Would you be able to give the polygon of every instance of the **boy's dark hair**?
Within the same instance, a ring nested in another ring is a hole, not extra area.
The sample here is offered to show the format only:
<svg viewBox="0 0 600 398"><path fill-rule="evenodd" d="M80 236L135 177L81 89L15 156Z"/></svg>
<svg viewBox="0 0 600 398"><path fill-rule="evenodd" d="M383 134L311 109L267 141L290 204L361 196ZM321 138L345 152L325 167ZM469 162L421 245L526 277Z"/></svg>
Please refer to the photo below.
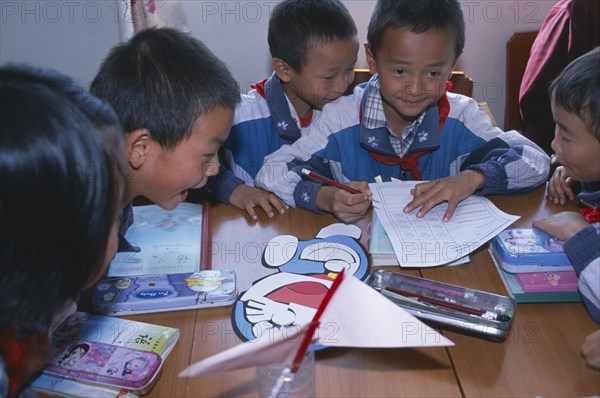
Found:
<svg viewBox="0 0 600 398"><path fill-rule="evenodd" d="M335 40L348 40L357 36L357 30L354 20L342 2L338 0L285 0L274 7L269 21L268 34L268 40L271 56L282 60L298 72L302 71L302 66L306 64L309 48L327 44Z"/></svg>
<svg viewBox="0 0 600 398"><path fill-rule="evenodd" d="M549 93L555 104L563 108L568 112L576 115L583 120L591 133L600 141L600 46L581 56L570 63L551 84L549 88Z"/></svg>
<svg viewBox="0 0 600 398"><path fill-rule="evenodd" d="M239 86L224 63L220 60L200 41L185 33L170 28L152 28L140 32L127 42L113 48L102 64L90 87L92 93L111 104L117 113L126 134L139 129L148 129L151 138L160 144L163 149L172 149L191 135L193 124L199 116L206 114L220 106L234 109L240 98Z"/></svg>
<svg viewBox="0 0 600 398"><path fill-rule="evenodd" d="M5 331L12 326L19 333L29 330L43 330L49 327L53 316L69 299L76 300L81 290L104 261L110 232L121 206L122 189L119 162L124 153L122 132L116 115L110 106L89 94L67 77L54 71L16 65L0 68L0 142L0 246L0 330Z"/></svg>
<svg viewBox="0 0 600 398"><path fill-rule="evenodd" d="M458 0L379 0L376 5L372 14L368 28L367 39L371 52L375 57L385 31L390 28L402 28L417 34L429 31L446 31L455 33L455 52L457 58L463 53L465 39L465 25L464 18L460 4Z"/></svg>

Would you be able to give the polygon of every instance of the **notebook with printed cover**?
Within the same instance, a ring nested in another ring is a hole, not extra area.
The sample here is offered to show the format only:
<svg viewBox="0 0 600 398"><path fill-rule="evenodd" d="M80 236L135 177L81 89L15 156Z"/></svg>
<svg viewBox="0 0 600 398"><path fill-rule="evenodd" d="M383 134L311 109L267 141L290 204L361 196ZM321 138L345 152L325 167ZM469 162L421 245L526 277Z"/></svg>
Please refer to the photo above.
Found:
<svg viewBox="0 0 600 398"><path fill-rule="evenodd" d="M140 248L140 252L126 252L118 253L109 265L108 277L128 277L146 275L189 273L197 272L210 268L210 207L207 203L201 204L181 203L173 210L165 210L155 205L133 206L134 221L125 234L126 239L133 245Z"/></svg>

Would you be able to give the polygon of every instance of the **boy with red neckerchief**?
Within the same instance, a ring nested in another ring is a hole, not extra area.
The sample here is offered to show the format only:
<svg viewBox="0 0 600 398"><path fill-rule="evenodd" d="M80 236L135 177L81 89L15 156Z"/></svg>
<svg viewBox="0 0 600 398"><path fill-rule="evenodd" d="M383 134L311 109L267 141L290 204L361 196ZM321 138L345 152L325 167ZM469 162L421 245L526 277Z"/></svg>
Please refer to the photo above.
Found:
<svg viewBox="0 0 600 398"><path fill-rule="evenodd" d="M286 205L275 195L254 187L254 178L264 162L264 158L284 145L290 145L300 137L304 128L321 117L323 106L341 96L353 80L359 45L357 37L357 29L351 15L340 0L285 0L274 7L269 23L268 39L274 72L269 78L252 85L252 90L243 96L236 110L232 129L226 142L223 146L224 154L222 161L227 168L210 180L208 188L218 200L246 210L253 219L258 219L253 207L260 206L270 218L274 216L273 208L284 214Z"/></svg>
<svg viewBox="0 0 600 398"><path fill-rule="evenodd" d="M571 202L576 199L572 189L575 184L580 183L582 189L578 196L583 206L579 212L562 212L547 218L534 221L533 226L541 229L561 240L565 241L564 250L574 267L579 277L578 287L588 311L595 322L600 323L600 128L600 46L570 63L551 84L549 89L553 114L556 124L555 137L551 144L556 156L556 161L562 165L557 168L548 185L548 199L557 204L564 204L568 198ZM582 348L582 355L590 367L600 369L600 329L588 336Z"/></svg>
<svg viewBox="0 0 600 398"><path fill-rule="evenodd" d="M516 131L504 132L492 126L488 117L471 98L446 92L446 83L464 46L465 29L462 11L458 0L379 0L375 8L368 29L367 60L373 77L366 85L357 87L353 96L344 97L324 107L325 117L311 124L301 138L291 146L286 146L268 157L256 180L258 185L276 194L290 206L306 208L316 212L328 212L345 222L353 222L364 217L371 203L367 182L380 175L385 181L391 178L432 180L417 185L413 191L414 199L404 208L407 213L420 206L416 216L421 217L441 201L448 201L448 209L444 217L449 219L460 201L472 194L516 194L523 193L545 182L549 168L549 158L541 149ZM341 183L345 183L362 192L355 194L300 177L303 167Z"/></svg>

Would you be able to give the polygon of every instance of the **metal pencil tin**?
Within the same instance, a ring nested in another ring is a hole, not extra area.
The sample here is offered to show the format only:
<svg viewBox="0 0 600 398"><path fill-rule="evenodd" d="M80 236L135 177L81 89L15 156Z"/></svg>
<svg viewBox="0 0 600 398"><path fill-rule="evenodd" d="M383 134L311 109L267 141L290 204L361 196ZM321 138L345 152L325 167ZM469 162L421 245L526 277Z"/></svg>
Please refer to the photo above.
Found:
<svg viewBox="0 0 600 398"><path fill-rule="evenodd" d="M368 277L367 283L401 307L419 319L438 327L498 342L503 341L511 327L516 312L516 302L512 298L482 291L444 283L385 270L377 270Z"/></svg>

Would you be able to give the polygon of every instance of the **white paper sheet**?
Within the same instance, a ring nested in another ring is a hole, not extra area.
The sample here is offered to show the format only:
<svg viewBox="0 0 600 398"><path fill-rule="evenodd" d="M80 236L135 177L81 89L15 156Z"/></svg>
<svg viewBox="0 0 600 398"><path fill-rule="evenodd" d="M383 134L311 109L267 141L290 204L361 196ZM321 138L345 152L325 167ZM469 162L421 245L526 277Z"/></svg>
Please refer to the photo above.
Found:
<svg viewBox="0 0 600 398"><path fill-rule="evenodd" d="M391 242L400 266L407 267L427 267L447 264L467 255L492 238L520 217L501 212L488 198L473 195L460 202L450 220L443 223L442 219L447 207L447 203L442 203L432 209L422 218L416 218L417 208L407 215L402 209L414 198L410 191L419 181L393 181L379 184L375 183L369 184L373 197L381 203L374 209Z"/></svg>

